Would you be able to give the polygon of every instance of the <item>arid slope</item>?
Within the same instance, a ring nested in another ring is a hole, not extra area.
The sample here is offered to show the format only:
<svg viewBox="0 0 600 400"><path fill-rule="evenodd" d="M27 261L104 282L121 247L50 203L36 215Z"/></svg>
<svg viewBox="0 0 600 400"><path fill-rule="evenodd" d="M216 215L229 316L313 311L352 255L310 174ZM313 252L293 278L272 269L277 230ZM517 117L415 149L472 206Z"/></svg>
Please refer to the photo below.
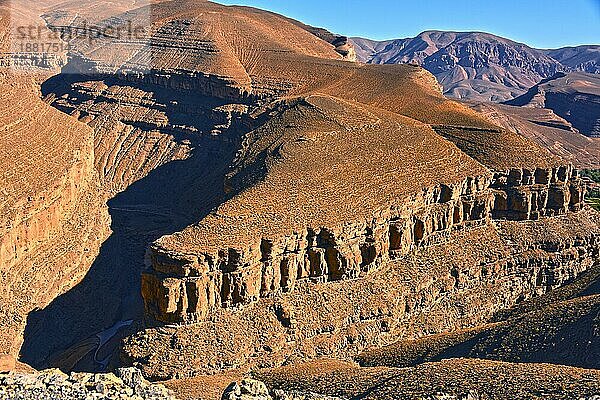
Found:
<svg viewBox="0 0 600 400"><path fill-rule="evenodd" d="M49 75L42 71L28 73L3 66L0 70L0 128L2 132L0 171L0 314L1 333L0 344L0 368L13 366L22 342L27 314L35 308L44 307L53 299L77 284L82 278L98 253L99 247L108 232L108 216L101 200L98 176L94 168L93 134L87 126L51 107L40 99L39 84ZM0 8L0 44L5 52L9 51L7 32L8 11ZM37 61L31 59L33 67Z"/></svg>

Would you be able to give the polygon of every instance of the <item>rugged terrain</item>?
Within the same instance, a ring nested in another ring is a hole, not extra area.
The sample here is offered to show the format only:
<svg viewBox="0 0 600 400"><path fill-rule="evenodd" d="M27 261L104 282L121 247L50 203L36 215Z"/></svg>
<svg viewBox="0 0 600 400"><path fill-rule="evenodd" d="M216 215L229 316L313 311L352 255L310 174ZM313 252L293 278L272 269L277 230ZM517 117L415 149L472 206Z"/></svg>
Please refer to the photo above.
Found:
<svg viewBox="0 0 600 400"><path fill-rule="evenodd" d="M15 400L38 400L42 399L65 400L112 399L153 400L176 400L172 392L160 385L149 383L144 379L139 371L133 368L121 368L116 371L116 375L111 373L105 374L97 374L74 372L68 375L58 370L47 370L30 374L14 372L7 374L0 374L0 398Z"/></svg>
<svg viewBox="0 0 600 400"><path fill-rule="evenodd" d="M594 138L600 138L600 75L596 75L581 73L573 73L567 74L561 73L543 81L533 87L525 94L505 103L510 105L549 109L566 120L583 135Z"/></svg>
<svg viewBox="0 0 600 400"><path fill-rule="evenodd" d="M0 212L2 223L0 230L0 284L1 290L0 315L0 363L2 367L13 365L23 341L23 331L27 322L27 316L33 309L44 307L55 298L73 287L87 272L108 232L108 215L100 195L100 182L94 166L95 159L92 129L84 124L60 112L41 100L39 84L50 75L42 71L15 74L7 67L0 69L0 124L3 133L0 147L2 152ZM7 9L0 8L0 23L4 33L7 29L9 13ZM8 42L2 39L2 45L5 50ZM39 60L30 59L31 65L35 65Z"/></svg>
<svg viewBox="0 0 600 400"><path fill-rule="evenodd" d="M4 109L19 95L24 105L4 113L6 166L2 187L6 193L6 210L8 242L2 251L3 327L12 365L15 356L37 368L98 372L124 365L135 365L147 379L163 380L183 398L218 397L228 384L254 369L270 390L303 390L337 397L385 398L401 387L414 396L434 395L442 385L453 396L465 392L521 396L560 390L575 396L596 394L596 371L575 368L596 368L596 298L577 292L559 292L588 281L594 289L600 243L600 215L584 205L585 186L573 164L594 163L594 147L580 140L565 141L565 151L546 151L543 139L513 127L530 124L533 116L497 117L511 107L471 108L445 98L435 76L416 65L370 65L351 62L344 40L275 14L244 7L227 7L204 1L167 1L150 4L107 5L100 13L73 2L48 5L38 16L48 31L61 32L69 47L61 70L5 49ZM68 29L80 28L87 17L103 24L126 26L129 21L148 21L145 37L130 41L107 37L92 42L64 36ZM52 198L44 190L59 181L56 197L61 210L56 218L32 211L28 222L20 215ZM516 386L506 393L493 384L508 374L514 381L546 371L552 374L534 386ZM573 332L583 325L587 330L556 359L549 350L563 331ZM539 118L553 129L575 130L566 120L552 114ZM421 365L422 361L437 361L456 344L456 356L474 358ZM451 369L468 384L457 394L456 383L441 383ZM436 354L421 355L423 344L445 337ZM429 385L417 389L409 383L426 372L432 375ZM319 386L314 374L327 373L332 384L326 389ZM525 342L510 333L515 326L528 328ZM540 313L548 318L547 336L538 333ZM513 361L562 363L573 366L521 365ZM521 347L510 350L493 340L499 336ZM349 363L354 359L373 366L368 369ZM556 294L550 311L545 300ZM309 362L307 369L286 367ZM41 75L29 75L33 66Z"/></svg>
<svg viewBox="0 0 600 400"><path fill-rule="evenodd" d="M499 102L506 101L525 93L528 89L542 80L553 76L558 72L580 71L595 74L599 73L600 58L599 46L583 46L550 50L535 49L521 43L486 33L472 32L426 31L413 38L390 40L380 42L362 38L351 38L348 42L354 46L357 60L368 63L383 64L396 64L413 63L419 65L433 73L444 88L444 94L458 99Z"/></svg>
<svg viewBox="0 0 600 400"><path fill-rule="evenodd" d="M569 161L579 168L596 170L600 168L600 139L588 137L582 134L570 123L547 108L528 107L527 105L521 107L490 103L473 102L468 104L475 110L486 116L489 120L506 129L510 130L535 142L557 156Z"/></svg>
<svg viewBox="0 0 600 400"><path fill-rule="evenodd" d="M562 64L568 67L573 71L585 72L586 73L596 74L600 73L600 45L583 45L585 46L568 47L552 50L546 50L545 53Z"/></svg>
<svg viewBox="0 0 600 400"><path fill-rule="evenodd" d="M268 383L269 387L293 393L312 393L318 395L328 394L338 399L476 399L515 399L519 398L538 399L592 399L598 392L598 371L541 364L513 364L472 359L457 359L434 363L425 363L413 368L359 368L353 365L334 361L322 361L262 372L257 375Z"/></svg>

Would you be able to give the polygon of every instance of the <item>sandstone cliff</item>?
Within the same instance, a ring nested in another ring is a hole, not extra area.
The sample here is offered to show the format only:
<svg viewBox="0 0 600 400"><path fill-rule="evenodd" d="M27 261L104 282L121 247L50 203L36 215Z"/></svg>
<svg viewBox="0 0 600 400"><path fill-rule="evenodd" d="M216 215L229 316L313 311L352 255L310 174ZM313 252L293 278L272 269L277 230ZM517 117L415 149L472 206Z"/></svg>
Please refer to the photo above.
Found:
<svg viewBox="0 0 600 400"><path fill-rule="evenodd" d="M84 125L52 108L40 100L34 83L40 78L28 75L11 76L8 72L0 72L2 79L0 106L3 111L1 124L10 141L3 142L2 193L2 229L0 233L0 284L2 288L0 313L3 329L0 339L3 356L18 356L27 313L37 307L42 307L80 281L98 253L99 246L107 235L108 217L100 195L99 183L94 164L93 138L91 131Z"/></svg>

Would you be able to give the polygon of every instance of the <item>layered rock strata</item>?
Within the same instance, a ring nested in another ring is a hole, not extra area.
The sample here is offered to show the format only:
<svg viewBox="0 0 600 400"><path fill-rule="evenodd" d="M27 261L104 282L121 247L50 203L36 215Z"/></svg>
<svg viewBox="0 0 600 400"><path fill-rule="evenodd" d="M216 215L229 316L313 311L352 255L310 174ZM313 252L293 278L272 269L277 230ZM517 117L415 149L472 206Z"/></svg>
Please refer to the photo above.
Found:
<svg viewBox="0 0 600 400"><path fill-rule="evenodd" d="M492 186L495 190L494 206L491 212L494 219L526 220L533 220L546 216L553 216L563 214L569 211L578 211L584 206L585 186L578 176L578 172L572 166L565 165L550 169L540 168L533 170L524 168L495 173L494 180Z"/></svg>
<svg viewBox="0 0 600 400"><path fill-rule="evenodd" d="M192 322L209 318L216 308L245 305L279 292L292 290L298 280L324 282L360 278L395 257L403 256L416 249L446 239L453 231L490 223L490 219L530 220L577 211L583 207L583 193L585 188L577 176L577 171L568 165L549 169L513 169L507 172L498 173L491 179L485 176L467 179L458 185L442 185L424 191L400 207L393 207L373 216L372 220L360 223L349 223L336 227L310 227L301 232L276 238L258 240L247 249L223 248L212 254L188 255L168 253L157 245L151 249L153 270L143 275L142 286L147 312L161 322Z"/></svg>
<svg viewBox="0 0 600 400"><path fill-rule="evenodd" d="M76 284L82 279L98 252L100 245L108 233L109 220L100 193L98 177L94 168L93 136L86 126L50 107L39 99L34 83L40 76L22 75L15 76L0 71L3 80L0 107L4 110L0 123L10 140L2 145L3 163L0 205L2 212L2 225L0 229L0 320L4 328L0 337L0 356L16 357L22 342L22 332L26 322L25 317L32 309L43 306ZM14 103L18 95L19 103Z"/></svg>
<svg viewBox="0 0 600 400"><path fill-rule="evenodd" d="M566 120L582 134L595 139L600 138L600 80L596 74L590 74L579 72L566 74L559 73L530 88L528 92L512 100L505 102L509 105L549 109Z"/></svg>
<svg viewBox="0 0 600 400"><path fill-rule="evenodd" d="M588 137L578 132L570 123L547 108L521 107L487 103L477 103L471 106L475 110L483 114L490 120L506 129L532 140L552 153L574 164L578 169L600 169L600 140Z"/></svg>
<svg viewBox="0 0 600 400"><path fill-rule="evenodd" d="M526 299L546 293L570 282L593 265L599 254L599 240L598 215L592 210L586 209L579 212L533 221L499 221L454 232L450 237L393 260L361 279L330 282L297 281L293 292L281 292L240 309L217 307L207 320L183 326L171 326L148 329L128 339L123 353L126 360L140 367L146 375L161 379L190 376L246 366L277 366L288 360L326 356L346 358L356 355L366 348L377 347L395 342L400 338L415 339L423 336L477 326L489 320L498 312Z"/></svg>

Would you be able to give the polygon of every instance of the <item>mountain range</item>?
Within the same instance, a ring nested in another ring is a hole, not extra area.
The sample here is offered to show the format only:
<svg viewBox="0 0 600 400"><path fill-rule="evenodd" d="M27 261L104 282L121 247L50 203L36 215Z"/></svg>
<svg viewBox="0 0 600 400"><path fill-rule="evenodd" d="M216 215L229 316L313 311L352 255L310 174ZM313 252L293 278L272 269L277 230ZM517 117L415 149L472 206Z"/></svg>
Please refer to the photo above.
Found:
<svg viewBox="0 0 600 400"><path fill-rule="evenodd" d="M542 80L553 76L557 73L577 71L595 74L600 73L600 45L592 45L546 50L539 49L488 33L471 32L426 31L412 38L377 41L356 37L346 39L354 48L356 61L372 64L402 64L411 63L419 65L434 74L444 89L445 95L460 99L501 102L520 96Z"/></svg>

